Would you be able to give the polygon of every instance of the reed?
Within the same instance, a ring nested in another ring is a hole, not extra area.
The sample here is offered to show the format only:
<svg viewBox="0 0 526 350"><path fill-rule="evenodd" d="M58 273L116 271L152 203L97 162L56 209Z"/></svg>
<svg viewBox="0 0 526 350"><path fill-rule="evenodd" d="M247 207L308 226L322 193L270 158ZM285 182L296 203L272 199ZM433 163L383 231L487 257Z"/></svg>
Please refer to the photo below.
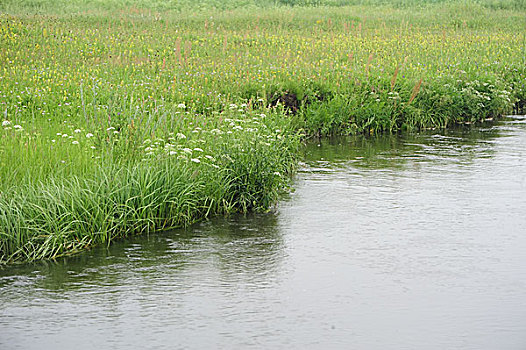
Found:
<svg viewBox="0 0 526 350"><path fill-rule="evenodd" d="M418 94L419 93L422 82L422 79L420 79L415 85L413 88L409 101L408 100L407 105L410 105L414 99L415 99Z"/></svg>
<svg viewBox="0 0 526 350"><path fill-rule="evenodd" d="M400 65L399 63L396 67L395 71L391 80L391 84L390 89L392 92L396 83L396 81L400 67Z"/></svg>

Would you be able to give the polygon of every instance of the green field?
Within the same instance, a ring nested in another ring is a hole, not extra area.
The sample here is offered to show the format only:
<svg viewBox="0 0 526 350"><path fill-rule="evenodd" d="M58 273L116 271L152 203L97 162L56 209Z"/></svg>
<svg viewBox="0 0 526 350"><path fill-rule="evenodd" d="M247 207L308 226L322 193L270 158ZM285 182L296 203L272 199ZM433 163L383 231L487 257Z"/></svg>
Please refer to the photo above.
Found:
<svg viewBox="0 0 526 350"><path fill-rule="evenodd" d="M309 137L363 133L398 133L476 123L510 113L523 113L526 102L526 4L519 0L443 1L284 1L161 1L149 0L75 1L3 0L0 9L0 264L61 256L98 244L108 244L115 238L187 225L213 215L269 209L287 187L295 166L301 141Z"/></svg>

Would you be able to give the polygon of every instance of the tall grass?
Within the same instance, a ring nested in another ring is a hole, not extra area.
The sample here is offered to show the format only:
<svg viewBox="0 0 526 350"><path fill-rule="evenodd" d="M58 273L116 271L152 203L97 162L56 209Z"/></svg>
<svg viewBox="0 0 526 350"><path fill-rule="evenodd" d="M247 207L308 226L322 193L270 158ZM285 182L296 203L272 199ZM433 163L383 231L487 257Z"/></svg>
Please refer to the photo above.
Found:
<svg viewBox="0 0 526 350"><path fill-rule="evenodd" d="M184 226L212 215L225 214L236 211L265 210L275 203L294 166L298 138L291 134L292 128L278 119L279 115L252 115L248 119L235 110L222 122L213 123L208 127L195 126L188 133L169 133L167 138L145 139L135 150L141 158L133 159L132 151L125 145L126 156L115 157L111 152L122 152L123 139L131 143L133 135L124 136L112 149L107 146L101 157L93 161L88 170L76 169L67 174L54 171L43 176L33 173L19 183L3 184L0 202L0 262L49 258L72 253L96 244L107 244L118 237Z"/></svg>

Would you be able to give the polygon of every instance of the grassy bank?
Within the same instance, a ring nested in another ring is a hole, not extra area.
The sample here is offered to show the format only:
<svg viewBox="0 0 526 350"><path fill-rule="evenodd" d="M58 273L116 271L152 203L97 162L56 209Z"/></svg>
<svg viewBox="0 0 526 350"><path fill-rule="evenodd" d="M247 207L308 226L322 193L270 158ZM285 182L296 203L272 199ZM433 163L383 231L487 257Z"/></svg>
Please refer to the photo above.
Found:
<svg viewBox="0 0 526 350"><path fill-rule="evenodd" d="M382 1L273 2L267 1L194 2L116 1L68 1L66 5L36 1L4 1L0 6L0 179L0 263L56 257L110 241L117 237L183 226L215 214L268 209L278 198L295 166L295 154L302 136L387 132L445 127L459 123L473 123L524 109L526 98L526 9L515 1L443 1L412 4Z"/></svg>

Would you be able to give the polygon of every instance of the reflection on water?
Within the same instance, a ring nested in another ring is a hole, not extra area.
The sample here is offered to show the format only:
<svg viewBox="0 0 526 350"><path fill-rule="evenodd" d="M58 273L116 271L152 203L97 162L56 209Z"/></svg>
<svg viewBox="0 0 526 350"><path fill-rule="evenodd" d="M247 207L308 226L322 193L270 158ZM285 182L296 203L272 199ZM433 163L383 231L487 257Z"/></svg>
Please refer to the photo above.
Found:
<svg viewBox="0 0 526 350"><path fill-rule="evenodd" d="M399 136L357 137L317 141L307 145L301 170L295 180L295 191L285 198L274 213L220 218L181 230L130 239L55 262L42 262L0 270L0 349L37 349L74 347L81 348L254 348L465 349L526 349L526 215L526 118L514 117L485 127Z"/></svg>
<svg viewBox="0 0 526 350"><path fill-rule="evenodd" d="M488 126L479 128L462 128L444 131L440 133L432 132L404 135L382 135L365 138L361 136L328 139L323 139L312 143L306 150L306 158L313 167L313 162L321 166L336 167L341 164L349 164L354 167L384 170L399 170L405 167L417 167L421 161L427 163L435 161L455 162L461 164L470 164L474 159L491 157L495 150L493 145L502 135L502 126Z"/></svg>
<svg viewBox="0 0 526 350"><path fill-rule="evenodd" d="M136 237L114 243L109 247L100 247L78 256L14 267L2 271L3 276L0 280L0 295L8 299L17 298L20 303L34 295L33 290L43 291L50 299L72 292L89 292L100 286L119 289L124 281L133 281L138 290L148 290L164 280L177 282L174 287L185 289L189 286L183 278L188 275L192 276L196 270L201 271L204 267L214 280L219 277L226 282L237 282L249 285L263 283L274 270L283 253L282 244L276 225L277 216L269 213L216 219L198 224L188 229L151 235L147 237ZM10 295L13 286L25 287L23 290L16 290L16 295Z"/></svg>

